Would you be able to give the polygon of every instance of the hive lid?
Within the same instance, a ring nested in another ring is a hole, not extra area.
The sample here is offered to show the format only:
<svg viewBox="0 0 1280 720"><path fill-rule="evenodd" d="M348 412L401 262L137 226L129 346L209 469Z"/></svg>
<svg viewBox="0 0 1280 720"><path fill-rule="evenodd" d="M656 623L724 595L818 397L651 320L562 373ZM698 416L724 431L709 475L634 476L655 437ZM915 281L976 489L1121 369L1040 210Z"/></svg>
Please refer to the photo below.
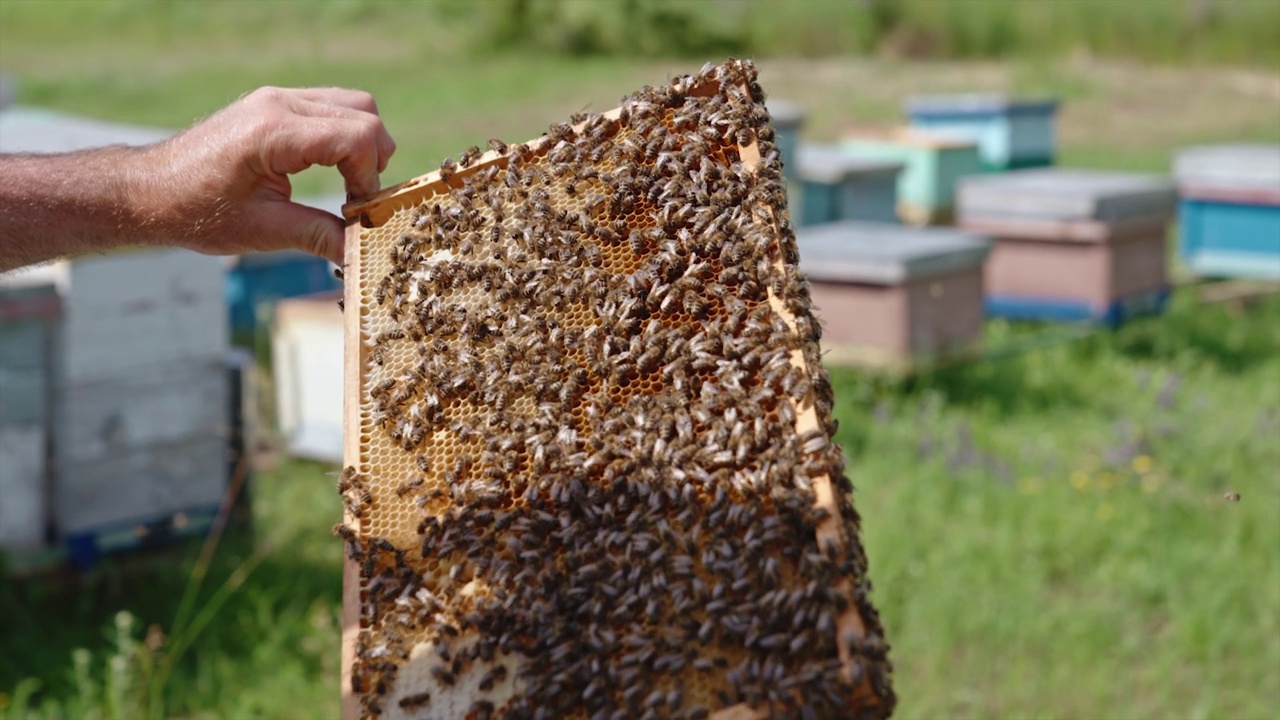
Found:
<svg viewBox="0 0 1280 720"><path fill-rule="evenodd" d="M1280 194L1280 145L1268 144L1228 144L1187 148L1174 155L1173 172L1179 185L1185 188L1199 188L1217 190L1260 191Z"/></svg>
<svg viewBox="0 0 1280 720"><path fill-rule="evenodd" d="M822 183L837 183L858 177L895 176L905 165L900 162L859 158L834 145L802 144L798 150L798 174L801 180Z"/></svg>
<svg viewBox="0 0 1280 720"><path fill-rule="evenodd" d="M840 146L847 151L856 151L862 148L891 146L916 147L937 150L970 150L977 153L977 141L947 134L907 127L885 128L849 128L842 134Z"/></svg>
<svg viewBox="0 0 1280 720"><path fill-rule="evenodd" d="M797 103L779 99L770 99L765 103L774 126L783 128L796 127L802 124L806 116L803 107Z"/></svg>
<svg viewBox="0 0 1280 720"><path fill-rule="evenodd" d="M59 153L113 145L144 145L160 141L172 135L172 130L104 121L36 108L14 106L0 112L0 153Z"/></svg>
<svg viewBox="0 0 1280 720"><path fill-rule="evenodd" d="M962 94L955 95L917 96L908 98L904 104L905 113L913 117L965 117L1001 114L1053 114L1058 106L1058 101L1053 99L1018 99L996 94Z"/></svg>
<svg viewBox="0 0 1280 720"><path fill-rule="evenodd" d="M979 265L985 260L991 246L989 238L962 231L939 228L914 228L895 224L854 221L844 221L801 228L797 232L801 270L811 281L850 282L890 285L900 284L908 280L934 276Z"/></svg>
<svg viewBox="0 0 1280 720"><path fill-rule="evenodd" d="M1165 218L1173 216L1176 194L1173 182L1166 176L1056 168L1040 168L990 175L967 176L959 181L957 192L957 214L961 217L1030 219L1064 221L1094 221L1113 222L1146 218Z"/></svg>

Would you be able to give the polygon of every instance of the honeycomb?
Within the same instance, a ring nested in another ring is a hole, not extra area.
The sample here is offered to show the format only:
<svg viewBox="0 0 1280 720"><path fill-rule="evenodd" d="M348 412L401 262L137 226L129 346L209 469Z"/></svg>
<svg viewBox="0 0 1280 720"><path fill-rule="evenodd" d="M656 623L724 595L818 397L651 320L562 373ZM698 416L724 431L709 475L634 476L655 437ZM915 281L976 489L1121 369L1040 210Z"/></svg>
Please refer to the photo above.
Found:
<svg viewBox="0 0 1280 720"><path fill-rule="evenodd" d="M345 713L349 716L404 718L886 718L895 704L882 625L869 599L867 564L831 415L832 390L819 361L819 336L787 212L777 149L753 63L733 60L630 95L613 112L574 116L531 143L472 148L432 173L347 206L347 467L339 481L347 517L334 531L344 538L348 559Z"/></svg>

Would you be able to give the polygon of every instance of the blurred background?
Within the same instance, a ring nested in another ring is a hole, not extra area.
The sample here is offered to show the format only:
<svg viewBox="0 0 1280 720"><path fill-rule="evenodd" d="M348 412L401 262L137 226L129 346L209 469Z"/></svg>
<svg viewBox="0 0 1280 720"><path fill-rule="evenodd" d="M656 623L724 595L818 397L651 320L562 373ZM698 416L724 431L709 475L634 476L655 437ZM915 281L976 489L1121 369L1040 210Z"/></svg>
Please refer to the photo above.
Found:
<svg viewBox="0 0 1280 720"><path fill-rule="evenodd" d="M1175 174L1175 158L1189 146L1280 142L1280 3L1264 0L598 0L382 1L6 0L0 4L0 151L151 140L188 125L257 86L341 85L372 91L399 149L382 182L404 181L491 137L527 140L573 112L608 110L626 93L730 56L756 58L769 97L790 101L802 142L843 147L921 120L910 99L972 93L1055 102L1045 121L1053 143L1036 164L1126 173L1167 184L1168 205L1158 219L1159 297L1154 307L1094 305L1080 318L990 318L977 327L979 351L868 368L831 363L840 428L880 607L891 641L900 717L1268 718L1280 716L1280 305L1270 267L1280 259L1279 203L1265 186L1244 203L1258 220L1243 271L1204 271L1186 251L1191 202L1211 235L1219 193L1195 199ZM0 535L9 550L0 574L0 717L336 718L342 544L328 532L342 512L331 478L341 331L331 299L295 310L270 299L337 287L327 271L292 257L200 262L176 252L133 266L115 256L0 285L0 419ZM188 284L189 314L105 320L89 311L148 300L113 288L131 275ZM149 357L171 373L101 351L115 336L137 337L140 322L167 329ZM337 172L313 169L296 178L295 195L334 211L343 201ZM1230 160L1269 180L1269 149ZM912 223L968 225L962 206ZM19 406L19 370L47 384ZM793 216L811 195L792 162ZM120 509L109 519L88 516L114 493ZM134 494L115 491L146 473L154 480ZM913 189L898 182L896 211L898 215ZM58 473L86 487L54 489ZM214 463L190 464L211 446ZM982 143L943 132L949 143Z"/></svg>

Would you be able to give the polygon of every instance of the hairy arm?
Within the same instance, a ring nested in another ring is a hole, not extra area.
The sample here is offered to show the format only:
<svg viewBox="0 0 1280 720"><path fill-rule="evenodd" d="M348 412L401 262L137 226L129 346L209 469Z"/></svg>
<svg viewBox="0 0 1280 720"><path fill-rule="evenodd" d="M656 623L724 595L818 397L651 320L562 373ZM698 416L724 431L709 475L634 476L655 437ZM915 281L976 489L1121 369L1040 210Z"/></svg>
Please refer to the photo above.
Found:
<svg viewBox="0 0 1280 720"><path fill-rule="evenodd" d="M142 148L113 147L58 155L0 155L0 272L61 257L130 245L175 245L211 254L296 248L342 263L342 220L331 214L291 202L290 175L314 165L336 166L344 177L349 195L363 197L379 190L379 175L396 147L379 118L372 96L354 90L260 88L173 138Z"/></svg>

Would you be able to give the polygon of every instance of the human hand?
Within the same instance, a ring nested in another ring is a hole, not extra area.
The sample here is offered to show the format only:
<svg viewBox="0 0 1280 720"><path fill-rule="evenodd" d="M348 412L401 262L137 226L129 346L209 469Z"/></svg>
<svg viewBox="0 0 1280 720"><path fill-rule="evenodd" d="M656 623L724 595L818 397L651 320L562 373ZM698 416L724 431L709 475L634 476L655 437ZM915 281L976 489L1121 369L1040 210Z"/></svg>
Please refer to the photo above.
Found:
<svg viewBox="0 0 1280 720"><path fill-rule="evenodd" d="M335 88L287 89L265 87L250 93L173 138L146 149L139 182L139 213L147 235L204 253L222 254L295 248L326 258L340 265L343 261L344 222L335 215L292 202L289 176L314 165L336 166L343 176L349 197L364 197L379 190L379 178L396 146L381 121L373 96L361 91Z"/></svg>

